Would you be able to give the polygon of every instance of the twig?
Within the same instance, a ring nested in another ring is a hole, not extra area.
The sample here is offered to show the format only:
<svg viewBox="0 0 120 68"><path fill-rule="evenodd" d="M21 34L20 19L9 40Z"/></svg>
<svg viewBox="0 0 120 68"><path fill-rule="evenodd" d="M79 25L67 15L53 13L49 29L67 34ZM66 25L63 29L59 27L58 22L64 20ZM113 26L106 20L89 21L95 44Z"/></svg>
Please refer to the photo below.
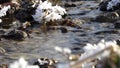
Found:
<svg viewBox="0 0 120 68"><path fill-rule="evenodd" d="M110 46L106 47L105 49L103 49L100 51L89 56L84 58L84 59L78 61L73 64L72 63L70 67L73 68L79 68L80 65L85 62L90 61L92 60L100 54L107 50L108 50L112 51L113 47L114 46Z"/></svg>

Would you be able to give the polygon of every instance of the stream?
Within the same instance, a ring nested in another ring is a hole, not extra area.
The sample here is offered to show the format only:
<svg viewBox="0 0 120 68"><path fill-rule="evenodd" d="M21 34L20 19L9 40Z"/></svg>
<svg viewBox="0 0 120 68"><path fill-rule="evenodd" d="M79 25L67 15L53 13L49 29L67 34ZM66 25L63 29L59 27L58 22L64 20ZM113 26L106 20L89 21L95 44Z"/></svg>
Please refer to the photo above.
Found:
<svg viewBox="0 0 120 68"><path fill-rule="evenodd" d="M88 43L93 43L93 44L97 43L101 40L103 39L108 40L115 40L120 38L120 31L119 29L115 29L113 23L96 22L90 21L93 19L97 16L103 13L104 12L99 11L98 7L99 3L100 2L92 1L79 1L75 2L71 2L77 5L76 7L66 7L66 8L68 11L68 17L69 17L74 21L78 23L81 27L79 30L72 27L66 27L69 31L66 33L61 33L61 31L59 30L51 30L46 33L48 34L40 33L39 34L33 33L29 35L32 37L28 38L27 38L23 41L18 41L2 39L0 42L0 47L4 48L6 52L4 53L6 54L0 54L0 64L8 64L14 61L15 60L20 59L18 58L23 57L30 61L32 63L35 59L43 57L51 58L55 59L59 61L68 61L67 57L66 57L61 53L58 52L54 49L56 46L68 48L77 48L82 49L82 47L86 45ZM75 31L76 30L78 31Z"/></svg>

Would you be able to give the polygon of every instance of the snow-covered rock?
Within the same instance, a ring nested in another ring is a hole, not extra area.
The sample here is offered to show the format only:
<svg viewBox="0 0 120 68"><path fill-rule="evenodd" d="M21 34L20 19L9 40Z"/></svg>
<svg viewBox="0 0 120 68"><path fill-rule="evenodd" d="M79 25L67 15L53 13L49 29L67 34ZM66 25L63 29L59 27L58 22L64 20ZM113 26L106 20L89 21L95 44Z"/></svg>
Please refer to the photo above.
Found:
<svg viewBox="0 0 120 68"><path fill-rule="evenodd" d="M39 2L38 8L37 6L36 13L33 15L32 15L35 21L38 21L39 23L43 23L43 21L47 21L46 22L57 20L62 19L62 15L66 14L67 13L65 9L61 7L56 5L57 6L52 6L52 3L48 2L49 1L45 1L40 3Z"/></svg>
<svg viewBox="0 0 120 68"><path fill-rule="evenodd" d="M4 6L0 11L0 17L5 16L7 11L11 8L9 4L8 6Z"/></svg>
<svg viewBox="0 0 120 68"><path fill-rule="evenodd" d="M10 64L8 68L39 68L39 66L35 65L29 65L27 61L23 58L18 59L20 60L14 62Z"/></svg>

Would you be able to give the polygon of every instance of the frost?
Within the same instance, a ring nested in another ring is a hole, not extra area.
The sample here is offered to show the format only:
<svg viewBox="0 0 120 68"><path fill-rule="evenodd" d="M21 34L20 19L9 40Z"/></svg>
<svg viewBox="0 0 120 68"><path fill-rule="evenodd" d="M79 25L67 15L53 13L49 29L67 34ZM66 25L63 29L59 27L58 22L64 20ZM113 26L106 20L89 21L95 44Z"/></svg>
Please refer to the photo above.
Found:
<svg viewBox="0 0 120 68"><path fill-rule="evenodd" d="M38 59L38 61L40 65L44 65L45 64L49 62L45 60Z"/></svg>
<svg viewBox="0 0 120 68"><path fill-rule="evenodd" d="M48 2L49 1L45 1L41 3L40 2L36 10L36 13L33 15L32 15L35 21L39 21L37 22L42 23L44 21L48 22L51 21L62 19L62 15L66 14L67 13L65 9L61 7L56 5L57 6L52 6L52 3Z"/></svg>
<svg viewBox="0 0 120 68"><path fill-rule="evenodd" d="M70 48L65 48L56 46L54 49L59 52L66 54L71 54L72 52Z"/></svg>
<svg viewBox="0 0 120 68"><path fill-rule="evenodd" d="M80 56L79 60L82 60L87 58L90 57L94 56L95 58L93 59L99 59L100 60L105 57L109 57L111 52L110 48L112 48L115 53L120 52L118 50L120 49L117 49L118 47L115 41L105 42L103 39L100 43L96 44L90 44L88 43L84 48L83 46L83 50L86 51ZM83 68L87 68L90 67L94 68L94 65L96 65L92 62L86 62L82 64ZM94 55L96 55L97 54L96 58ZM101 52L102 50L103 52ZM109 48L109 49L108 50L108 48ZM105 51L103 51L103 50L104 50Z"/></svg>
<svg viewBox="0 0 120 68"><path fill-rule="evenodd" d="M18 59L20 60L13 62L15 63L10 64L8 68L40 68L36 65L29 65L27 61L23 58Z"/></svg>
<svg viewBox="0 0 120 68"><path fill-rule="evenodd" d="M7 11L11 8L9 4L8 6L4 6L0 11L0 17L5 16Z"/></svg>
<svg viewBox="0 0 120 68"><path fill-rule="evenodd" d="M112 9L113 9L113 6L116 6L119 2L120 4L120 0L112 0L108 3L107 8L107 10Z"/></svg>

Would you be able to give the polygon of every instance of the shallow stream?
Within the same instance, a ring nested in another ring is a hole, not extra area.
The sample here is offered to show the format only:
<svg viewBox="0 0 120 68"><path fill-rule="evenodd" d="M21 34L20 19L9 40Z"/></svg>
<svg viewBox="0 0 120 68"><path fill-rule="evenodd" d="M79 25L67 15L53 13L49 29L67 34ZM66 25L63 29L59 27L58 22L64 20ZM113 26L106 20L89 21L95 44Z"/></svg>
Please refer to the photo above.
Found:
<svg viewBox="0 0 120 68"><path fill-rule="evenodd" d="M30 61L38 58L45 57L52 58L61 61L66 61L67 59L64 55L58 52L54 49L54 47L59 46L59 47L74 48L78 48L82 49L83 45L84 47L86 43L96 43L103 39L108 40L119 39L120 37L120 31L116 29L114 29L114 27L112 23L108 23L94 22L89 21L97 16L102 13L97 9L98 7L99 2L91 1L83 1L81 2L73 2L78 5L76 6L78 7L71 7L67 8L68 10L68 14L73 20L78 22L78 24L82 27L79 30L71 27L67 27L68 30L70 30L66 33L61 33L61 31L59 30L52 30L48 32L47 33L47 34L42 33L38 34L33 33L32 35L31 33L31 38L26 38L25 41L21 41L21 42L10 40L2 39L0 42L0 47L4 48L6 51L6 53L4 54L0 54L0 64L8 64L21 57L24 57ZM73 31L76 30L78 31Z"/></svg>

